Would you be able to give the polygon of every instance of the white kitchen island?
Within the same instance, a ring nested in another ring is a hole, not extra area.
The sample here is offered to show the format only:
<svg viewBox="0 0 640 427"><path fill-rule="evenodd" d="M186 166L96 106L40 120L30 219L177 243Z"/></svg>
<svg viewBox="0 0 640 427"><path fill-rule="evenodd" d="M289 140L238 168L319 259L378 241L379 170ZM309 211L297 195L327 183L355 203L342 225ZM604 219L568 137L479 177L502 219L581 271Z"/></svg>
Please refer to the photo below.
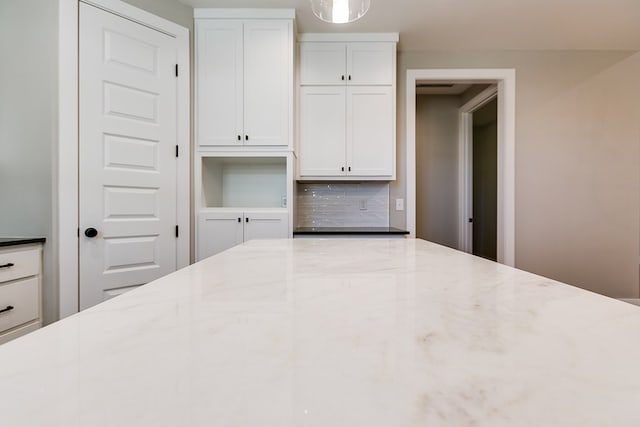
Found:
<svg viewBox="0 0 640 427"><path fill-rule="evenodd" d="M640 426L640 308L424 241L409 239L298 239L248 242L0 347L0 425L5 426L108 426L333 427L484 426L535 427Z"/></svg>

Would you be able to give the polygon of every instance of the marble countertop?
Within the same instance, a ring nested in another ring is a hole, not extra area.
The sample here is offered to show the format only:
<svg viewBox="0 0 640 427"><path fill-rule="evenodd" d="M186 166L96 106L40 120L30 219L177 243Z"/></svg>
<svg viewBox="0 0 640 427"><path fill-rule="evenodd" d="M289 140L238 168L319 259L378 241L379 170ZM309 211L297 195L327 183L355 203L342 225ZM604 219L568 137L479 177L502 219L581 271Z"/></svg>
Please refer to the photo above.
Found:
<svg viewBox="0 0 640 427"><path fill-rule="evenodd" d="M113 426L362 427L448 426L619 427L640 425L640 308L418 239L292 239L253 241L224 252L64 320L0 346L0 410L2 426Z"/></svg>
<svg viewBox="0 0 640 427"><path fill-rule="evenodd" d="M43 237L0 237L0 247L14 246L28 244L39 243L43 243L47 240Z"/></svg>
<svg viewBox="0 0 640 427"><path fill-rule="evenodd" d="M308 235L331 234L348 235L369 234L392 235L406 235L410 233L408 231L393 227L297 227L292 234L296 235Z"/></svg>

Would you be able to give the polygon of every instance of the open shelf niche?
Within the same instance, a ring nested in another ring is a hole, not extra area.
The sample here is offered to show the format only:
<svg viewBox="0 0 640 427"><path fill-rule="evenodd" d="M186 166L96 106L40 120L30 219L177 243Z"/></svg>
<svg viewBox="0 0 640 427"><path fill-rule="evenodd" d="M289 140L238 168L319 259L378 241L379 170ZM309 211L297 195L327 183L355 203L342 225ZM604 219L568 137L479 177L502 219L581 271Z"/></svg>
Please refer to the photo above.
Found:
<svg viewBox="0 0 640 427"><path fill-rule="evenodd" d="M202 208L287 208L287 157L273 157L202 157Z"/></svg>

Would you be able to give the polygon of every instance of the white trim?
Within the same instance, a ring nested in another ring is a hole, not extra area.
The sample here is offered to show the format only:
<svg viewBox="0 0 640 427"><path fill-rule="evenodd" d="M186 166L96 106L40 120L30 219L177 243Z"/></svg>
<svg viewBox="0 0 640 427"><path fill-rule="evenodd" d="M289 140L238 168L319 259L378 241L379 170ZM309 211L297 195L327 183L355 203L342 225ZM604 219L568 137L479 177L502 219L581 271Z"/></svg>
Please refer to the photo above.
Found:
<svg viewBox="0 0 640 427"><path fill-rule="evenodd" d="M197 19L253 19L295 19L295 9L291 8L275 9L241 8L194 8L194 18Z"/></svg>
<svg viewBox="0 0 640 427"><path fill-rule="evenodd" d="M497 261L515 267L515 69L420 69L414 70L408 69L407 73L406 88L406 130L407 134L406 177L406 225L411 237L415 237L416 223L416 167L415 163L416 83L422 80L468 81L479 83L498 83L498 115L499 119L498 140L498 202Z"/></svg>
<svg viewBox="0 0 640 427"><path fill-rule="evenodd" d="M459 108L458 176L458 248L468 253L472 253L473 249L473 224L467 220L473 217L473 121L473 113L497 96L497 86L492 84L489 88L485 89Z"/></svg>
<svg viewBox="0 0 640 427"><path fill-rule="evenodd" d="M59 315L61 319L77 312L79 308L78 255L78 130L78 6L79 0L59 0L59 70L58 91L59 101L58 162L58 228L59 272L58 278L59 288ZM119 0L82 0L86 3L162 32L176 38L178 49L178 64L181 71L178 80L177 98L178 106L177 128L179 149L182 154L179 158L177 175L178 183L177 220L181 231L177 246L177 268L189 265L190 236L189 205L189 193L190 173L189 169L190 113L190 93L189 30L179 25L132 6Z"/></svg>
<svg viewBox="0 0 640 427"><path fill-rule="evenodd" d="M58 222L57 226L58 246L58 255L59 317L64 318L78 311L78 240L77 236L78 226L78 65L78 12L79 8L77 0L59 0L59 23L58 120Z"/></svg>
<svg viewBox="0 0 640 427"><path fill-rule="evenodd" d="M302 33L298 35L298 42L338 42L342 43L355 42L392 42L396 43L399 42L399 33Z"/></svg>

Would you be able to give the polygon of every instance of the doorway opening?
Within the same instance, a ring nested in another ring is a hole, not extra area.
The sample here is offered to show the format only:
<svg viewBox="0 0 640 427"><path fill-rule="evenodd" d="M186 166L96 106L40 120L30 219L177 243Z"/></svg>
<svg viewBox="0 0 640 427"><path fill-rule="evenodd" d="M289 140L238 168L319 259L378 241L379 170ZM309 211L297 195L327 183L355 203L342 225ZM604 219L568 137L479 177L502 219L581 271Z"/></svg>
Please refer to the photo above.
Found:
<svg viewBox="0 0 640 427"><path fill-rule="evenodd" d="M515 69L434 69L434 70L407 70L407 228L412 236L429 240L514 266L514 239L515 105ZM422 146L416 139L428 138L449 142ZM447 97L437 93L448 87L457 92L455 96ZM432 100L426 102L421 98L425 88L431 88ZM425 127L420 118L429 113L431 126ZM479 142L494 134L494 143L487 144ZM474 144L474 115L476 115L476 144ZM429 164L422 164L426 157ZM426 211L427 221L422 220ZM494 119L490 118L492 108Z"/></svg>

